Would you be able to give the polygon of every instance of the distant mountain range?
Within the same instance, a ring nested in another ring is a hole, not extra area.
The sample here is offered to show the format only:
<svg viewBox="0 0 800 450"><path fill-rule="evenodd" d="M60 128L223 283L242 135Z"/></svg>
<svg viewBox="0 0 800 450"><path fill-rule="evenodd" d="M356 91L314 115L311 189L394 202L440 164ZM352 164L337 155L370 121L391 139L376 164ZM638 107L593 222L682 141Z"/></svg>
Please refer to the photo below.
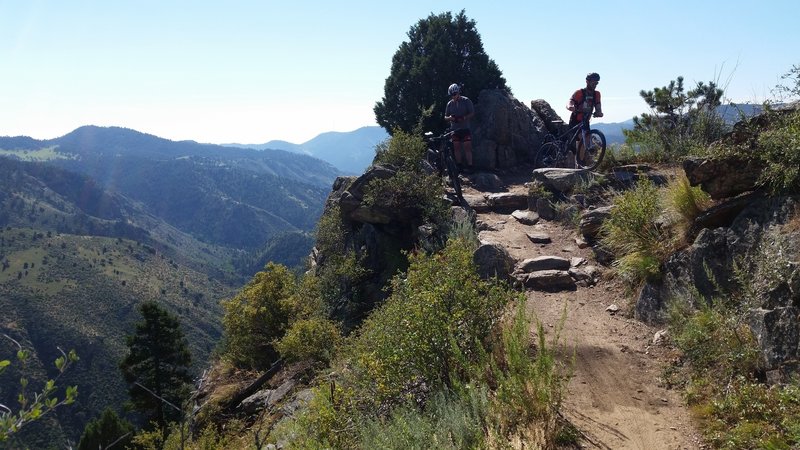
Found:
<svg viewBox="0 0 800 450"><path fill-rule="evenodd" d="M382 127L374 126L366 126L350 132L329 132L323 133L302 144L295 144L280 140L273 140L263 144L226 144L226 146L263 150L271 149L276 150L282 150L309 155L327 162L349 174L361 174L371 163L375 155L375 147L390 137Z"/></svg>

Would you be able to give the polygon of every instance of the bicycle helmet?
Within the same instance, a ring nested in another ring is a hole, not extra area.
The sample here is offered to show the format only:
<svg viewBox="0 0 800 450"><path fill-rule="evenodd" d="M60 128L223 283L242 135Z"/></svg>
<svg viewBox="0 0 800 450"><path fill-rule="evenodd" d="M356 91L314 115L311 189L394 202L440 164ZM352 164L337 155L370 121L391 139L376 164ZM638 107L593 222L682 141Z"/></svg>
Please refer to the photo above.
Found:
<svg viewBox="0 0 800 450"><path fill-rule="evenodd" d="M600 76L598 73L594 72L587 74L586 79L586 81L600 81Z"/></svg>
<svg viewBox="0 0 800 450"><path fill-rule="evenodd" d="M452 96L456 94L459 94L461 90L459 85L455 83L454 83L449 86L448 91L448 96Z"/></svg>

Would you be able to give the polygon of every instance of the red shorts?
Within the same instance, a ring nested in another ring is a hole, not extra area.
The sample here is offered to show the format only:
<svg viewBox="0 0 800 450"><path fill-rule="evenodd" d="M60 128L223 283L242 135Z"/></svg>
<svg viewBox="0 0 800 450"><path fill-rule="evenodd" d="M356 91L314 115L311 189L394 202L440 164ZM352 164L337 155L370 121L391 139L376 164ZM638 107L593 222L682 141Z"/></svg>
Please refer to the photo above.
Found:
<svg viewBox="0 0 800 450"><path fill-rule="evenodd" d="M471 131L467 128L455 130L451 137L452 142L466 142L471 141Z"/></svg>

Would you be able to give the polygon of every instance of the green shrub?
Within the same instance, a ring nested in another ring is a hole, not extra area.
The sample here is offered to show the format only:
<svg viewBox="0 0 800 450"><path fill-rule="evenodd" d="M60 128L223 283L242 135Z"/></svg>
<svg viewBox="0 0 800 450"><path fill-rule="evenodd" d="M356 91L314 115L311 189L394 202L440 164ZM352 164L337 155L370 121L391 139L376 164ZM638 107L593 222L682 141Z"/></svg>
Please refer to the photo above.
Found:
<svg viewBox="0 0 800 450"><path fill-rule="evenodd" d="M733 156L748 161L754 161L756 166L764 167L756 183L769 191L772 195L795 194L800 192L800 111L788 112L778 112L768 108L762 116L741 124L738 135L748 137L737 142L727 140L709 149L708 157L724 157Z"/></svg>
<svg viewBox="0 0 800 450"><path fill-rule="evenodd" d="M421 220L440 222L444 221L446 210L445 203L442 199L444 192L441 179L434 174L426 174L413 171L398 170L394 176L383 179L377 178L370 181L365 188L364 199L364 204L368 206L379 206L388 210L419 210L421 214Z"/></svg>
<svg viewBox="0 0 800 450"><path fill-rule="evenodd" d="M457 239L449 241L443 252L433 255L415 254L410 257L411 265L405 277L396 277L392 283L392 294L385 304L368 318L350 345L352 382L369 395L359 400L373 408L402 402L422 389L430 390L443 385L450 386L457 380L464 380L470 364L481 358L482 345L511 295L508 291L501 286L485 282L477 276L472 260L472 252L466 242Z"/></svg>
<svg viewBox="0 0 800 450"><path fill-rule="evenodd" d="M657 226L656 220L662 212L659 191L649 178L642 178L633 189L622 193L613 199L613 208L609 217L601 227L601 243L615 255L618 272L631 284L636 284L646 279L658 276L660 263L672 249L667 231Z"/></svg>
<svg viewBox="0 0 800 450"><path fill-rule="evenodd" d="M374 160L374 165L389 165L401 170L414 171L419 169L420 162L424 159L427 149L426 144L421 137L406 133L400 130L394 130L392 137L378 146L376 150L376 156Z"/></svg>
<svg viewBox="0 0 800 450"><path fill-rule="evenodd" d="M800 112L795 112L791 114L781 115L776 119L773 127L759 134L757 144L757 157L765 162L765 168L758 181L774 194L787 193L791 194L800 192Z"/></svg>
<svg viewBox="0 0 800 450"><path fill-rule="evenodd" d="M441 253L431 255L422 253L411 255L407 274L394 278L392 293L385 303L373 312L346 344L334 365L335 374L320 379L307 406L296 418L281 425L275 436L294 448L481 448L502 446L514 439L535 442L565 439L564 426L556 420L562 393L568 377L544 339L543 327L538 327L539 341L534 355L531 350L530 322L527 318L524 300L504 286L478 279L472 264L470 243L453 237ZM514 299L512 320L503 320L508 302Z"/></svg>
<svg viewBox="0 0 800 450"><path fill-rule="evenodd" d="M536 322L538 341L535 346L535 355L531 355L531 322L526 313L525 302L519 302L512 321L502 328L500 341L502 352L495 352L494 365L494 381L497 386L491 404L490 420L492 427L492 436L501 437L501 442L518 441L528 442L534 447L546 448L548 444L565 438L565 424L558 420L560 406L570 375L570 366L557 360L554 351L560 340L560 333L566 319L566 310L550 343L546 342L543 324Z"/></svg>
<svg viewBox="0 0 800 450"><path fill-rule="evenodd" d="M238 366L260 369L268 368L279 356L273 346L273 341L283 336L289 324L290 316L294 303L292 298L297 288L294 274L285 267L269 262L263 271L257 273L234 298L222 302L224 311L223 324L225 335L223 356Z"/></svg>
<svg viewBox="0 0 800 450"><path fill-rule="evenodd" d="M389 178L371 180L364 190L364 203L369 206L378 205L389 210L410 210L417 209L421 211L423 220L436 223L443 223L447 217L446 203L442 200L444 193L442 181L437 175L423 172L422 165L428 147L421 137L395 130L394 135L386 142L379 147L375 160L376 164L388 165L396 169L396 174Z"/></svg>
<svg viewBox="0 0 800 450"><path fill-rule="evenodd" d="M671 322L675 335L675 342L681 350L690 369L689 378L686 388L687 397L706 437L715 448L735 449L744 448L796 448L800 443L800 386L795 379L786 385L768 386L759 381L761 369L761 356L754 337L749 328L742 320L742 315L717 301L688 317L684 314L674 314Z"/></svg>
<svg viewBox="0 0 800 450"><path fill-rule="evenodd" d="M78 444L77 450L92 450L109 447L112 443L123 448L130 444L133 437L133 425L126 420L122 419L111 408L106 408L100 417L92 420L85 427Z"/></svg>
<svg viewBox="0 0 800 450"><path fill-rule="evenodd" d="M676 178L670 181L664 191L664 204L666 209L672 220L671 224L677 245L686 245L687 232L690 230L696 218L702 214L712 203L710 196L698 186L691 186L685 174L681 174Z"/></svg>
<svg viewBox="0 0 800 450"><path fill-rule="evenodd" d="M691 186L688 179L682 172L678 177L670 182L667 186L665 192L665 204L667 209L679 217L681 221L690 224L703 212L711 205L711 199L709 195L698 186Z"/></svg>
<svg viewBox="0 0 800 450"><path fill-rule="evenodd" d="M284 336L275 343L275 348L285 360L292 361L310 360L325 363L330 362L337 344L341 337L338 327L334 322L323 318L313 317L312 318L296 320L289 328Z"/></svg>
<svg viewBox="0 0 800 450"><path fill-rule="evenodd" d="M489 402L488 389L474 386L461 394L440 392L436 393L427 404L424 413L413 405L399 408L388 418L375 418L364 423L360 436L362 448L379 449L414 449L425 450L433 448L440 449L473 449L486 448L484 429Z"/></svg>
<svg viewBox="0 0 800 450"><path fill-rule="evenodd" d="M762 302L764 293L772 291L787 283L793 272L791 261L796 260L798 248L791 229L785 230L775 228L762 238L762 243L740 263L735 276L739 289L694 311L683 301L672 302L670 310L670 321L675 341L688 368L685 381L687 398L699 420L703 432L714 448L762 448L787 449L800 447L800 385L795 377L784 384L767 385L763 383L764 373L763 356L756 339L747 323L751 310Z"/></svg>

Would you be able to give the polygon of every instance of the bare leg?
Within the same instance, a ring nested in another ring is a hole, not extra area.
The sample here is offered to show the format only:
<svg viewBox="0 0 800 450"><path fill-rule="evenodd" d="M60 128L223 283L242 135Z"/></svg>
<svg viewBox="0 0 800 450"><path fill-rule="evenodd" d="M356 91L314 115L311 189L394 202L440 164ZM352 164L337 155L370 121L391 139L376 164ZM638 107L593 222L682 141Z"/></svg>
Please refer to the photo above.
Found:
<svg viewBox="0 0 800 450"><path fill-rule="evenodd" d="M464 153L466 158L467 165L471 168L473 164L471 141L467 141L463 142Z"/></svg>
<svg viewBox="0 0 800 450"><path fill-rule="evenodd" d="M458 165L460 165L462 160L461 151L462 146L462 142L457 141L453 141L454 155L455 160Z"/></svg>
<svg viewBox="0 0 800 450"><path fill-rule="evenodd" d="M585 149L590 146L590 136L589 132L584 131L582 134L582 139L577 140L577 154L576 156L578 161L584 161L585 155Z"/></svg>

